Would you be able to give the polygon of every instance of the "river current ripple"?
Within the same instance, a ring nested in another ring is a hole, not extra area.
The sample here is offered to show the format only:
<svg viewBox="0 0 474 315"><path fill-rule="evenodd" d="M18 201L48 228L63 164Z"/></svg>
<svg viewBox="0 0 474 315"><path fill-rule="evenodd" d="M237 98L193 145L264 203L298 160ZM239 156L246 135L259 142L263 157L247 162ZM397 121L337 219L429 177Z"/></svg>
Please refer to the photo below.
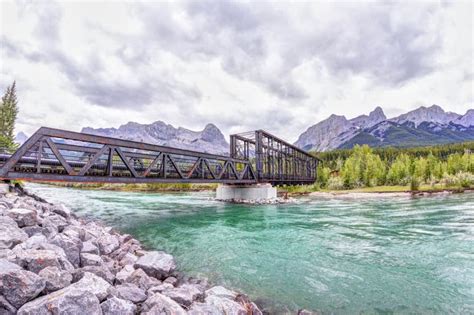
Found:
<svg viewBox="0 0 474 315"><path fill-rule="evenodd" d="M167 251L175 256L181 270L189 274L209 278L210 281L243 291L258 301L271 313L284 313L303 308L320 310L324 313L345 314L362 313L366 314L419 313L423 314L474 313L474 197L472 193L413 198L325 199L302 197L295 204L254 206L229 204L213 201L211 193L160 194L77 190L28 183L27 189L52 202L63 202L81 216L99 219L123 232L132 234L150 248Z"/></svg>

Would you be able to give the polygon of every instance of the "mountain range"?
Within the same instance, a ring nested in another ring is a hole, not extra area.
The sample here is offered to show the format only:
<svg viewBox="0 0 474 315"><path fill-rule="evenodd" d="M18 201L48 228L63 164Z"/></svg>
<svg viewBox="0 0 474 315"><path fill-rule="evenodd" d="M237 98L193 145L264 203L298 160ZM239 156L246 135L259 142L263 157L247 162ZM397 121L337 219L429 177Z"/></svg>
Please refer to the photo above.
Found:
<svg viewBox="0 0 474 315"><path fill-rule="evenodd" d="M357 144L367 144L373 147L383 147L387 146L406 147L462 142L474 140L474 109L470 109L463 115L444 111L438 104L427 107L423 106L393 118L387 118L381 107L377 107L367 115L361 115L352 119L348 119L344 116L334 114L310 127L300 135L295 145L307 151L326 151L336 149L351 148ZM221 131L213 124L209 123L200 131L194 131L181 127L175 127L162 121L157 121L150 124L142 124L134 122L130 122L117 128L97 128L85 127L80 131L85 133L112 137L211 153L229 155L229 145ZM28 137L21 132L17 135L16 142L23 143Z"/></svg>
<svg viewBox="0 0 474 315"><path fill-rule="evenodd" d="M348 120L345 116L332 115L328 118L310 127L300 135L295 145L307 151L326 151L336 149L352 148L356 144L367 144L373 147L384 147L388 146L405 147L451 143L474 140L474 109L470 109L463 115L444 111L438 104L427 107L423 106L396 117L388 119L381 108L377 107L368 115L363 115Z"/></svg>
<svg viewBox="0 0 474 315"><path fill-rule="evenodd" d="M180 127L176 128L171 125L161 121L157 121L150 124L141 124L134 122L130 122L126 124L122 125L118 128L98 128L96 129L88 127L81 129L82 133L92 134L143 142L159 145L210 153L219 154L224 154L228 155L229 151L229 145L221 131L215 125L210 123L206 125L202 131L194 131Z"/></svg>

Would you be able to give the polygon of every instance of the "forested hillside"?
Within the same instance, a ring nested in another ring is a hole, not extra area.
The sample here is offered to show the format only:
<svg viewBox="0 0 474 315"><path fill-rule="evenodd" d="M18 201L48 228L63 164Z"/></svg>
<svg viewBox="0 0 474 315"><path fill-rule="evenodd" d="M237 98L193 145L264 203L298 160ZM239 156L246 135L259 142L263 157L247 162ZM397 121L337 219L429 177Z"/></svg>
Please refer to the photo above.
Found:
<svg viewBox="0 0 474 315"><path fill-rule="evenodd" d="M338 189L346 189L387 185L411 185L414 190L421 184L440 185L447 187L462 187L467 188L474 184L474 141L465 143L413 148L371 148L366 145L353 147L355 149L337 150L315 154L323 161L318 168L318 184L321 188Z"/></svg>

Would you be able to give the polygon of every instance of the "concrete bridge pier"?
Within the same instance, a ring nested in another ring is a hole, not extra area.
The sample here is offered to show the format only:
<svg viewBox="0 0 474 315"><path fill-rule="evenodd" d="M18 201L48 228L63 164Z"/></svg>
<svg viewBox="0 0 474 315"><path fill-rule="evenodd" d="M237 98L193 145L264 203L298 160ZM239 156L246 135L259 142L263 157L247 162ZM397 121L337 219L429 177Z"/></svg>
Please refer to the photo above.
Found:
<svg viewBox="0 0 474 315"><path fill-rule="evenodd" d="M253 202L264 201L273 199L277 198L277 188L272 186L273 185L267 183L265 184L237 185L219 184L216 191L216 199L224 201L236 201Z"/></svg>

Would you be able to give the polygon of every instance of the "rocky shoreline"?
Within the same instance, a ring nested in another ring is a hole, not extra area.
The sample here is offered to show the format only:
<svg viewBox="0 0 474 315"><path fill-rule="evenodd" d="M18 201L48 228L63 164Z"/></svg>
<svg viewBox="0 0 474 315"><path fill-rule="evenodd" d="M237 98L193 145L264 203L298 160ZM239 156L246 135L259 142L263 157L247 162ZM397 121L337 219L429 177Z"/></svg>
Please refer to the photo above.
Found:
<svg viewBox="0 0 474 315"><path fill-rule="evenodd" d="M0 314L142 314L250 314L255 315L262 314L261 310L246 296L219 286L210 286L206 280L188 277L177 271L174 258L165 252L144 250L139 242L130 235L122 234L97 222L80 219L65 206L51 204L35 196L26 195L21 191L0 194Z"/></svg>

